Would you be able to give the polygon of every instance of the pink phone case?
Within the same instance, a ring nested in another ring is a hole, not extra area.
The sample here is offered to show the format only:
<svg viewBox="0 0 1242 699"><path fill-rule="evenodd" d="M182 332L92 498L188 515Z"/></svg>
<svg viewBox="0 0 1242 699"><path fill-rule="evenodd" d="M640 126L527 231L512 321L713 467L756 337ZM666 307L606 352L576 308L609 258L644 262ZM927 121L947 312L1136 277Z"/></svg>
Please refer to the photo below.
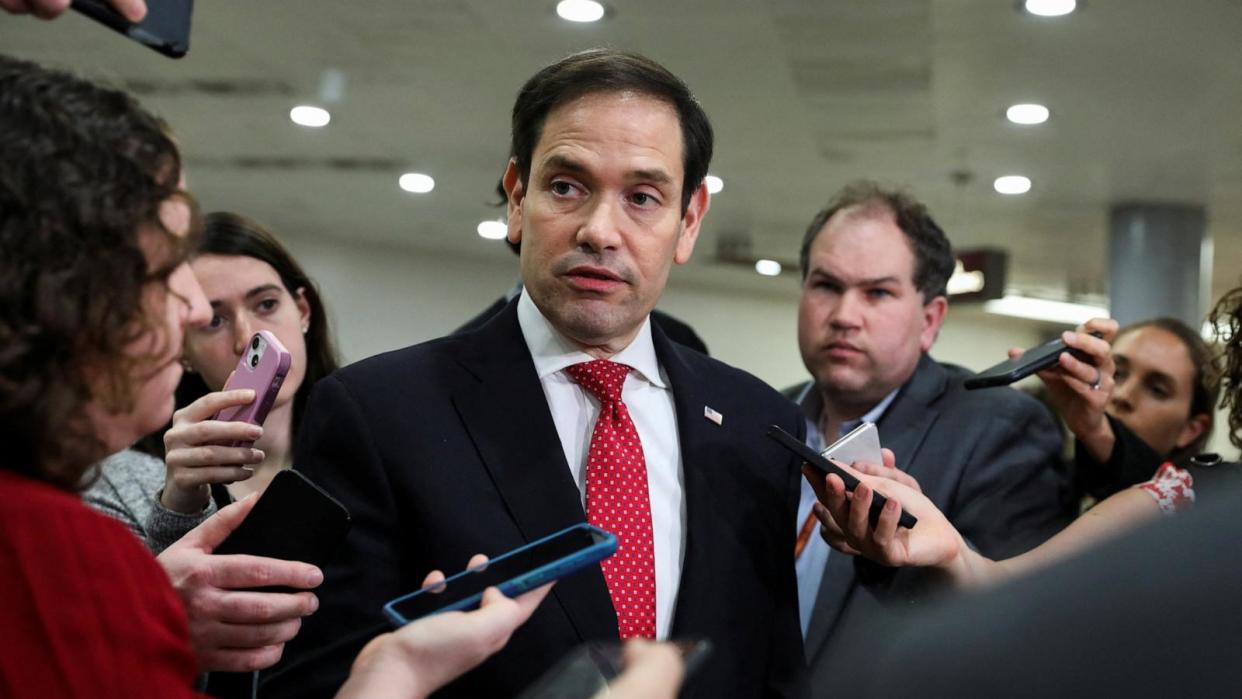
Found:
<svg viewBox="0 0 1242 699"><path fill-rule="evenodd" d="M276 398L292 363L292 356L272 333L262 330L253 336L242 355L232 376L223 390L250 388L255 391L256 399L249 404L227 408L218 412L214 419L222 421L237 421L262 425ZM254 441L238 441L230 446L252 446Z"/></svg>

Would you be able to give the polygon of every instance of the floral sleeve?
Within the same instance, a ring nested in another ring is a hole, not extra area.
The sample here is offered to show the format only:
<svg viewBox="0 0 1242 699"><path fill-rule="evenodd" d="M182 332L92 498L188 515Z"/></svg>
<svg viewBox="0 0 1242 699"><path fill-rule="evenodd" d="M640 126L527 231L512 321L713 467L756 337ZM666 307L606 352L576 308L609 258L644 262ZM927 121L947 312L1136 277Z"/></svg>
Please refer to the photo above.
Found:
<svg viewBox="0 0 1242 699"><path fill-rule="evenodd" d="M1179 468L1166 461L1157 471L1151 480L1134 486L1149 493L1156 501L1162 512L1167 516L1189 508L1195 501L1192 476L1187 470Z"/></svg>

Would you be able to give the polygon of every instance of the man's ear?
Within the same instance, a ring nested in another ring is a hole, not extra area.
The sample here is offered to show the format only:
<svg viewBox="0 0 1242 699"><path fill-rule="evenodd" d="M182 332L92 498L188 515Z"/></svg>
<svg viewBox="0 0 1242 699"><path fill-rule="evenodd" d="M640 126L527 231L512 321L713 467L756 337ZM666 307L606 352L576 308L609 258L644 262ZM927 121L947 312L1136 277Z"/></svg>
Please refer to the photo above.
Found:
<svg viewBox="0 0 1242 699"><path fill-rule="evenodd" d="M710 194L705 184L701 182L692 195L686 211L682 218L681 228L674 255L674 263L679 264L684 264L690 261L701 226L702 220L710 208Z"/></svg>
<svg viewBox="0 0 1242 699"><path fill-rule="evenodd" d="M923 312L924 327L920 335L920 344L923 352L928 352L936 340L939 331L947 315L948 306L946 296L937 296L924 305Z"/></svg>
<svg viewBox="0 0 1242 699"><path fill-rule="evenodd" d="M511 158L502 179L502 186L505 192L507 200L508 241L514 244L521 243L522 209L525 193L519 170L515 159Z"/></svg>

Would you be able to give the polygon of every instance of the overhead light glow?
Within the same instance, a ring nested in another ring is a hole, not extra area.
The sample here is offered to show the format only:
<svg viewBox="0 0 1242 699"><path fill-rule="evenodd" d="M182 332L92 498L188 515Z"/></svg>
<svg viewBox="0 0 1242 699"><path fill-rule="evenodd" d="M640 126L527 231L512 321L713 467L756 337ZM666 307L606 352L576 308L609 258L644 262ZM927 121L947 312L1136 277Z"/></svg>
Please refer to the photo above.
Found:
<svg viewBox="0 0 1242 699"><path fill-rule="evenodd" d="M777 276L781 274L782 270L782 265L777 261L769 259L760 259L755 262L755 271L761 275L768 276Z"/></svg>
<svg viewBox="0 0 1242 699"><path fill-rule="evenodd" d="M500 240L507 237L508 227L505 222L497 220L486 220L479 223L477 227L478 236L490 240Z"/></svg>
<svg viewBox="0 0 1242 699"><path fill-rule="evenodd" d="M296 124L303 126L315 128L322 127L328 124L331 118L328 111L319 107L304 105L300 105L291 109L289 115L290 119Z"/></svg>
<svg viewBox="0 0 1242 699"><path fill-rule="evenodd" d="M1049 117L1049 109L1043 105L1032 103L1024 103L1010 106L1006 111L1006 117L1010 122L1021 125L1034 125L1041 124L1047 121Z"/></svg>
<svg viewBox="0 0 1242 699"><path fill-rule="evenodd" d="M597 22L605 16L605 8L601 3L594 0L561 0L556 7L556 12L562 18L569 21L581 23Z"/></svg>
<svg viewBox="0 0 1242 699"><path fill-rule="evenodd" d="M714 194L718 193L723 190L724 184L722 178L710 174L703 178L709 193Z"/></svg>
<svg viewBox="0 0 1242 699"><path fill-rule="evenodd" d="M1109 314L1108 309L1103 307L1013 295L1007 295L1000 299L985 302L983 308L985 312L1002 315L1073 325L1077 325L1093 318L1106 318Z"/></svg>
<svg viewBox="0 0 1242 699"><path fill-rule="evenodd" d="M1025 0L1024 5L1026 11L1034 15L1046 17L1053 17L1066 15L1071 13L1076 9L1077 4L1076 0Z"/></svg>
<svg viewBox="0 0 1242 699"><path fill-rule="evenodd" d="M1017 175L1005 175L997 178L994 182L994 189L999 193L1009 195L1019 195L1029 192L1031 188L1031 180L1025 176Z"/></svg>
<svg viewBox="0 0 1242 699"><path fill-rule="evenodd" d="M408 192L415 193L428 193L434 190L435 182L431 176L425 174L412 172L403 174L399 179L399 184L400 188Z"/></svg>

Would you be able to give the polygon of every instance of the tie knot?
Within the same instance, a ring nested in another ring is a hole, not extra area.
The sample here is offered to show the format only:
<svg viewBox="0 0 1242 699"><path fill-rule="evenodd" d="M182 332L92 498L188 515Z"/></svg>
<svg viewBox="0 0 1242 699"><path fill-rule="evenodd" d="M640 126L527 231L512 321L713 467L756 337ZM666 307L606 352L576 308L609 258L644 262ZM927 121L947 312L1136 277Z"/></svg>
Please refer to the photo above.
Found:
<svg viewBox="0 0 1242 699"><path fill-rule="evenodd" d="M602 403L611 402L617 402L621 400L622 387L631 367L607 360L599 359L568 366L566 371L575 381L592 394Z"/></svg>

